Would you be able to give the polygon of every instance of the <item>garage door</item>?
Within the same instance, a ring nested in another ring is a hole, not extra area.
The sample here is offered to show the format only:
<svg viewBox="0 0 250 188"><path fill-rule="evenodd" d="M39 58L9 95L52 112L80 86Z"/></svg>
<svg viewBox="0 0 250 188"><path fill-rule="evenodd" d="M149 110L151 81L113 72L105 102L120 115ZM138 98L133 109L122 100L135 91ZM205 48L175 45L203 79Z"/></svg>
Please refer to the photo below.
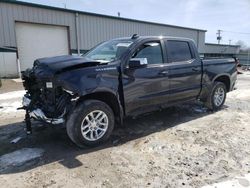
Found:
<svg viewBox="0 0 250 188"><path fill-rule="evenodd" d="M22 71L28 68L32 67L34 60L38 58L49 57L69 54L68 33L67 27L60 26L42 25L38 24L20 23L16 23L16 36L18 52L19 59Z"/></svg>

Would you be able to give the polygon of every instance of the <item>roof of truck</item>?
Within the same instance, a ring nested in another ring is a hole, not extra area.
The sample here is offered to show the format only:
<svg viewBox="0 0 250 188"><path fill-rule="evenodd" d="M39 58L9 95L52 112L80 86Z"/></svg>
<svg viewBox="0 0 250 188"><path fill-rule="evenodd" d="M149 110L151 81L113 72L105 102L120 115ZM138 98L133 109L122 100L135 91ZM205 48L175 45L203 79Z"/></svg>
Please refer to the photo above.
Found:
<svg viewBox="0 0 250 188"><path fill-rule="evenodd" d="M151 39L153 40L158 39L168 39L173 40L188 41L194 41L193 39L181 37L164 36L160 35L161 36L141 36L137 35L134 39L133 37L135 34L131 37L126 37L116 38L112 40L129 40L131 39L136 40Z"/></svg>

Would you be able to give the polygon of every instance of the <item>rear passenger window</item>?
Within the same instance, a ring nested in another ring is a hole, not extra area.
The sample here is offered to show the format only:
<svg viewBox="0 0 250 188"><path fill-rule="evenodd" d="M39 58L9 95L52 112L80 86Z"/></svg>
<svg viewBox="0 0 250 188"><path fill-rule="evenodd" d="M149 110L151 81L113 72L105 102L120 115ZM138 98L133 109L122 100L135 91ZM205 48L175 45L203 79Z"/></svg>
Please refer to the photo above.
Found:
<svg viewBox="0 0 250 188"><path fill-rule="evenodd" d="M188 42L182 41L167 41L167 53L169 62L173 62L186 61L192 59L192 57L190 49Z"/></svg>

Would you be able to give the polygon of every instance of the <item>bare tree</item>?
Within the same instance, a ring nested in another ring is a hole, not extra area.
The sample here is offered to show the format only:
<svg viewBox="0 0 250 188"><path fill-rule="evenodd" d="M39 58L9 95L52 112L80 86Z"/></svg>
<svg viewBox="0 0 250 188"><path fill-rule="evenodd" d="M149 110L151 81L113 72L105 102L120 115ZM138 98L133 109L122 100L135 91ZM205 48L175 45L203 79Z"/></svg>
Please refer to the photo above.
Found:
<svg viewBox="0 0 250 188"><path fill-rule="evenodd" d="M244 41L240 40L238 40L235 44L240 46L240 50L244 51L248 51L250 47L248 47Z"/></svg>

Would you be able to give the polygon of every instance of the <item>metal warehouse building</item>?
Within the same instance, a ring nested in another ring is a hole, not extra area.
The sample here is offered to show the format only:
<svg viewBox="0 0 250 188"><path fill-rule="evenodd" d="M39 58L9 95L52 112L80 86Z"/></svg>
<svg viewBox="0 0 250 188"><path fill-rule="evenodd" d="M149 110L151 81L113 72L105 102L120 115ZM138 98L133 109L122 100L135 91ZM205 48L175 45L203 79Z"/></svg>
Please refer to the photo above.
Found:
<svg viewBox="0 0 250 188"><path fill-rule="evenodd" d="M205 43L204 55L207 57L217 57L221 56L228 57L232 57L239 53L240 47L239 45L229 45L219 44Z"/></svg>
<svg viewBox="0 0 250 188"><path fill-rule="evenodd" d="M119 37L130 36L135 33L142 35L163 35L190 38L194 40L198 47L199 53L206 55L206 50L210 49L210 44L205 44L205 30L155 23L137 20L123 18L84 12L53 7L22 2L14 1L2 1L0 3L0 75L3 77L14 77L18 76L19 71L31 67L35 59L42 57L70 54L79 54L85 52L100 42L113 38ZM237 53L238 47L233 46L223 51L223 53L232 55ZM221 46L217 45L219 49L214 52L221 52Z"/></svg>

